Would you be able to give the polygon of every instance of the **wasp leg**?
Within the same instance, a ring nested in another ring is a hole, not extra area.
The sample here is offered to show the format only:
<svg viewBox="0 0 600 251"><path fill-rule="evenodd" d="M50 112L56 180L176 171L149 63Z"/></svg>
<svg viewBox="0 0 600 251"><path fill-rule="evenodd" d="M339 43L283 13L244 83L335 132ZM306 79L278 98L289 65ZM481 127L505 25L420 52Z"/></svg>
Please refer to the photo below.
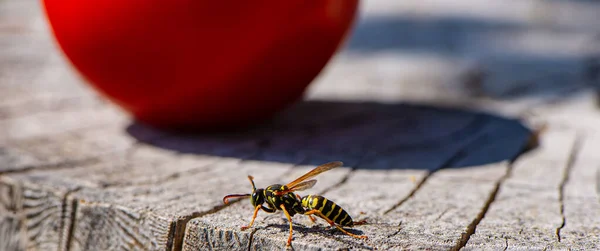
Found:
<svg viewBox="0 0 600 251"><path fill-rule="evenodd" d="M332 226L334 226L344 233L355 238L366 239L369 237L362 235L356 235L348 232L336 224L331 220L323 214L318 210L316 209L314 209L304 213L306 215L316 214L317 215L325 220Z"/></svg>
<svg viewBox="0 0 600 251"><path fill-rule="evenodd" d="M362 225L367 224L367 220L366 219L364 220L359 221L355 221L354 220L353 225Z"/></svg>
<svg viewBox="0 0 600 251"><path fill-rule="evenodd" d="M255 220L255 219L257 216L258 211L260 210L262 206L260 205L259 205L255 208L252 219L249 225L247 226L243 226L242 225L241 230L245 230L251 227L253 224Z"/></svg>
<svg viewBox="0 0 600 251"><path fill-rule="evenodd" d="M284 213L287 218L289 222L289 235L287 243L287 246L289 246L291 245L293 230L292 220L291 217L287 211L284 206L284 204L281 204L280 207Z"/></svg>
<svg viewBox="0 0 600 251"><path fill-rule="evenodd" d="M270 207L269 204L266 204L266 206L261 207L262 210L268 213L275 213L276 211L276 209Z"/></svg>

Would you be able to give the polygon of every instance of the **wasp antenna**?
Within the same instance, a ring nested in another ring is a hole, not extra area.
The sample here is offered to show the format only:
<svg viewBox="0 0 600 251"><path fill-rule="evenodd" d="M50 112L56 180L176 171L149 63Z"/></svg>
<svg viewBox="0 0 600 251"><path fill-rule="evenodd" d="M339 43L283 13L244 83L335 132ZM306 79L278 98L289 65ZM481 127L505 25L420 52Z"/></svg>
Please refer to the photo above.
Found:
<svg viewBox="0 0 600 251"><path fill-rule="evenodd" d="M256 188L254 181L253 182L254 177L250 175L248 175L248 179L250 180L253 190L253 191L257 189Z"/></svg>
<svg viewBox="0 0 600 251"><path fill-rule="evenodd" d="M228 205L229 199L235 198L248 197L252 195L250 194L230 194L232 195L228 195L223 198L223 202Z"/></svg>

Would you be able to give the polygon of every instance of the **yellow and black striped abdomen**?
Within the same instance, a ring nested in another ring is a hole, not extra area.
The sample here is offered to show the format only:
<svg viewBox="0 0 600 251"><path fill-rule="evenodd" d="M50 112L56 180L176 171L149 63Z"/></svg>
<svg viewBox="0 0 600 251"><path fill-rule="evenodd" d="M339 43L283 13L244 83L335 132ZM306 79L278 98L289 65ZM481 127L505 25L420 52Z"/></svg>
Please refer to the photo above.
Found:
<svg viewBox="0 0 600 251"><path fill-rule="evenodd" d="M316 195L309 195L302 198L302 206L311 210L315 209L319 211L332 221L340 225L349 227L353 226L353 221L350 215L341 207L336 204L332 201L322 196Z"/></svg>

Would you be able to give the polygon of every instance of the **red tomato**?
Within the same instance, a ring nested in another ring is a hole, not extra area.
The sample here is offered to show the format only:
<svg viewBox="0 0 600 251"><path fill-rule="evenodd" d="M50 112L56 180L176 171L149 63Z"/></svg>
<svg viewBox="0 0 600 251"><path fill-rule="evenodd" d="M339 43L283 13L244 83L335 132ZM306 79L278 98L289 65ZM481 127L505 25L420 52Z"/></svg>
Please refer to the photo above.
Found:
<svg viewBox="0 0 600 251"><path fill-rule="evenodd" d="M75 67L97 90L129 112L141 121L158 127L173 128L239 126L264 120L299 99L307 86L319 73L333 55L352 24L358 7L358 0L265 0L243 1L170 0L43 0L47 16L58 44Z"/></svg>

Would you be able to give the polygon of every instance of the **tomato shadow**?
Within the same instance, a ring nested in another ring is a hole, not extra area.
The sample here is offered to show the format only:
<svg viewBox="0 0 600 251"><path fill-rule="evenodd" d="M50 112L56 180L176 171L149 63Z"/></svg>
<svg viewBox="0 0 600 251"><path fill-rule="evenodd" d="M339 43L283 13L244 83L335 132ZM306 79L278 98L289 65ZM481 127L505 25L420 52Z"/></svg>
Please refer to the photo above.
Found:
<svg viewBox="0 0 600 251"><path fill-rule="evenodd" d="M394 169L398 168L436 170L442 168L454 168L481 165L514 159L526 149L532 132L519 121L481 112L402 103L390 104L370 102L361 103L318 101L304 101L295 105L263 124L241 131L179 134L155 130L137 122L133 122L125 130L141 143L147 144L185 154L207 155L274 162L297 164L317 165L334 160L341 160L348 166L364 169Z"/></svg>

